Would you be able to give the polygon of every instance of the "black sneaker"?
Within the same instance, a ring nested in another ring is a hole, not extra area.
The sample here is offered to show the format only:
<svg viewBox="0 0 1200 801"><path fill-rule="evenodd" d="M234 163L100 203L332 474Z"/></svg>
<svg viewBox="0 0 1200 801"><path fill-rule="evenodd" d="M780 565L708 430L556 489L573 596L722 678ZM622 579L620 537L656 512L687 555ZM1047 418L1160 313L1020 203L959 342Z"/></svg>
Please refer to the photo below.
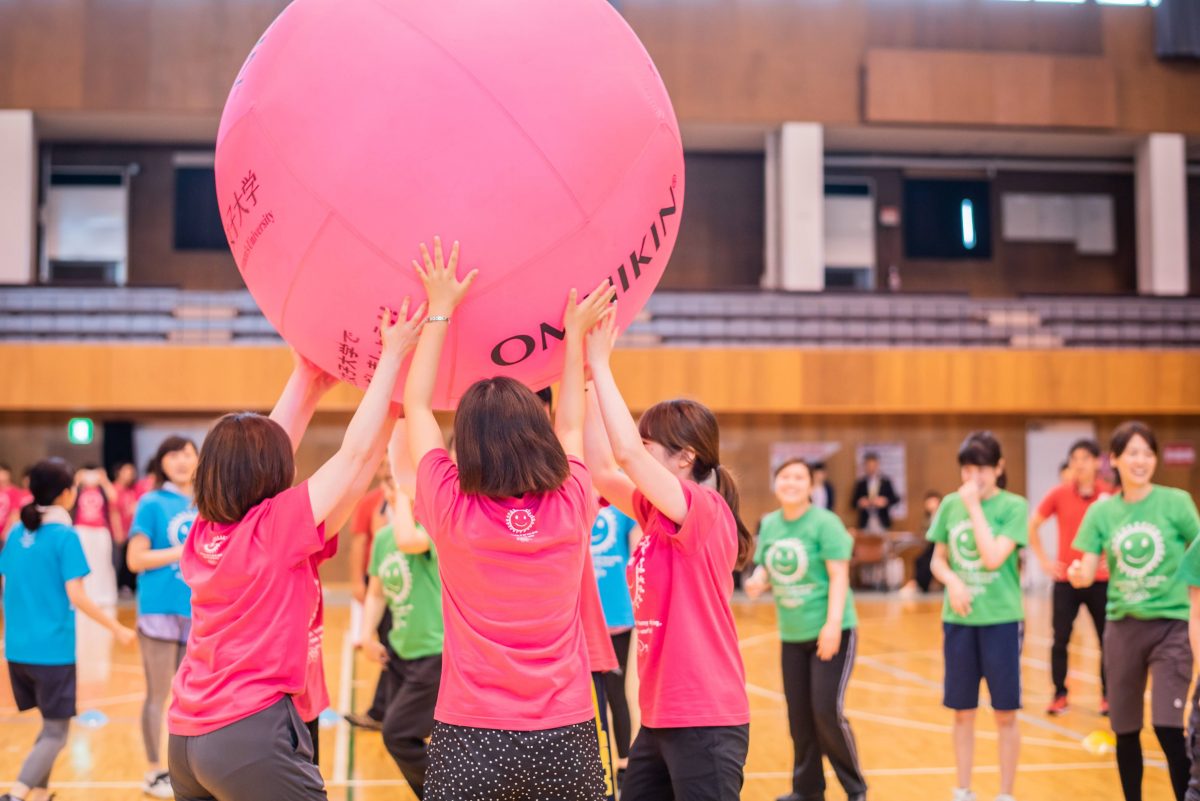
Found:
<svg viewBox="0 0 1200 801"><path fill-rule="evenodd" d="M353 726L367 730L374 731L381 731L382 727L382 721L378 721L366 714L348 713L343 715L344 719Z"/></svg>

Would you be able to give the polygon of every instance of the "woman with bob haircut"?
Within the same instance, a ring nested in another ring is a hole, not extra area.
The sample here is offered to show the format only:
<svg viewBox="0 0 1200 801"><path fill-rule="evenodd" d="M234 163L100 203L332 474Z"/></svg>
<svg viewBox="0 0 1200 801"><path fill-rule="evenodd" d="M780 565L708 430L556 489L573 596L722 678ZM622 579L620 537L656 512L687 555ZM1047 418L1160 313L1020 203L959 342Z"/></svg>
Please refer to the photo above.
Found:
<svg viewBox="0 0 1200 801"><path fill-rule="evenodd" d="M426 801L455 801L484 798L598 801L606 792L591 696L588 654L581 616L582 588L587 579L591 524L597 512L588 471L583 462L584 375L583 342L586 332L603 316L614 293L607 281L579 304L572 289L563 318L565 359L558 410L553 424L535 393L514 379L499 377L477 381L462 396L453 422L458 464L451 460L431 406L438 365L452 316L478 272L457 280L458 242L445 261L440 239L435 239L433 254L422 244L422 263L413 262L427 292L430 313L415 352L403 397L412 459L417 466L416 514L437 548L443 585L445 641L443 667L424 789Z"/></svg>
<svg viewBox="0 0 1200 801"><path fill-rule="evenodd" d="M297 801L326 798L323 780L313 760L313 742L298 707L310 691L311 664L322 659L319 632L320 586L314 575L313 559L326 551L333 535L345 521L381 460L390 428L389 405L403 361L415 341L423 318L423 307L409 320L407 298L395 323L387 310L379 324L382 351L373 378L348 426L340 449L307 480L293 487L295 476L293 441L298 441L320 396L332 382L300 359L271 418L248 412L227 414L215 423L201 448L194 486L198 514L180 556L183 577L192 590L192 623L187 650L173 685L174 698L169 713L168 763L175 797L188 801Z"/></svg>
<svg viewBox="0 0 1200 801"><path fill-rule="evenodd" d="M1147 676L1151 677L1151 721L1164 755L1176 799L1184 799L1191 767L1182 723L1193 664L1189 635L1189 585L1200 580L1193 549L1188 550L1200 530L1200 519L1193 498L1185 491L1152 483L1158 457L1158 442L1147 424L1131 420L1116 427L1111 438L1109 453L1118 477L1119 492L1089 506L1072 546L1083 554L1068 567L1067 576L1073 588L1089 588L1096 579L1102 554L1106 554L1109 571L1103 656L1108 683L1110 724L1116 737L1117 765L1125 801L1141 801L1144 766L1140 734L1144 720L1144 704Z"/></svg>

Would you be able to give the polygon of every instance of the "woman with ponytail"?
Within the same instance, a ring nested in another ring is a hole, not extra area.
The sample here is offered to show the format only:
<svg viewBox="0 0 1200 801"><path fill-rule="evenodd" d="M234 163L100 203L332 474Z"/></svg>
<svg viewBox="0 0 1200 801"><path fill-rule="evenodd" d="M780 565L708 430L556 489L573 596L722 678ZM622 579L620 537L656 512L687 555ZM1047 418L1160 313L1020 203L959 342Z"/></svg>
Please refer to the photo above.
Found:
<svg viewBox="0 0 1200 801"><path fill-rule="evenodd" d="M644 533L632 556L628 571L637 633L642 727L631 747L621 800L704 799L735 801L740 797L749 738L749 707L744 674L730 602L733 570L745 564L753 538L740 519L737 485L728 471L719 464L719 429L713 413L697 401L667 400L648 409L636 424L623 399L608 362L617 336L612 314L588 336L587 353L596 391L589 393L585 430L585 456L598 492L613 505L638 521Z"/></svg>
<svg viewBox="0 0 1200 801"><path fill-rule="evenodd" d="M0 801L45 799L53 761L65 745L70 718L76 714L75 608L112 632L123 646L132 645L137 635L105 612L84 592L83 579L89 571L79 537L72 526L70 512L76 497L72 469L61 459L49 459L36 464L29 473L29 489L34 499L21 509L19 523L12 528L0 556L0 574L4 575L5 649L11 685L18 709L23 711L37 707L43 716L43 727L11 790Z"/></svg>

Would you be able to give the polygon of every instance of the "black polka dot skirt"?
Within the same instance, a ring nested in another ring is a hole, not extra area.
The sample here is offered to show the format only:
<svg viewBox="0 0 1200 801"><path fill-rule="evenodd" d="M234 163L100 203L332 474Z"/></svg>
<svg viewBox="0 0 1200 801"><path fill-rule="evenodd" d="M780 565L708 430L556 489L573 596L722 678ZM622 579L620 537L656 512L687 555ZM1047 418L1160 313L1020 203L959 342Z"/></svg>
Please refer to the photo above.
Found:
<svg viewBox="0 0 1200 801"><path fill-rule="evenodd" d="M424 788L424 801L602 801L606 795L595 720L574 725L542 731L508 731L455 726L435 722L429 749L429 765Z"/></svg>

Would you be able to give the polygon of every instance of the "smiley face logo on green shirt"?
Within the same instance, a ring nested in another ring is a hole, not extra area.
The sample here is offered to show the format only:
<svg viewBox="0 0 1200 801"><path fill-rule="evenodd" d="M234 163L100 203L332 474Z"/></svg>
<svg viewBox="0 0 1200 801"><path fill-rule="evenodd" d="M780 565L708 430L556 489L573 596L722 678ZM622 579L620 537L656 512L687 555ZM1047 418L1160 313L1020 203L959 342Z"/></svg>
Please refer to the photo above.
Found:
<svg viewBox="0 0 1200 801"><path fill-rule="evenodd" d="M787 585L794 584L803 579L808 570L808 556L802 541L791 539L785 539L772 544L767 552L765 563L773 584Z"/></svg>
<svg viewBox="0 0 1200 801"><path fill-rule="evenodd" d="M970 520L964 520L955 525L950 531L948 540L954 564L961 569L970 570L980 570L983 566L972 526Z"/></svg>
<svg viewBox="0 0 1200 801"><path fill-rule="evenodd" d="M378 572L384 594L393 609L405 603L412 591L413 579L410 566L404 554L396 551L387 555L380 565Z"/></svg>
<svg viewBox="0 0 1200 801"><path fill-rule="evenodd" d="M1151 574L1162 562L1165 557L1165 547L1163 538L1159 529L1151 523L1143 521L1129 524L1119 529L1113 538L1112 552L1119 572L1131 578L1142 578Z"/></svg>

